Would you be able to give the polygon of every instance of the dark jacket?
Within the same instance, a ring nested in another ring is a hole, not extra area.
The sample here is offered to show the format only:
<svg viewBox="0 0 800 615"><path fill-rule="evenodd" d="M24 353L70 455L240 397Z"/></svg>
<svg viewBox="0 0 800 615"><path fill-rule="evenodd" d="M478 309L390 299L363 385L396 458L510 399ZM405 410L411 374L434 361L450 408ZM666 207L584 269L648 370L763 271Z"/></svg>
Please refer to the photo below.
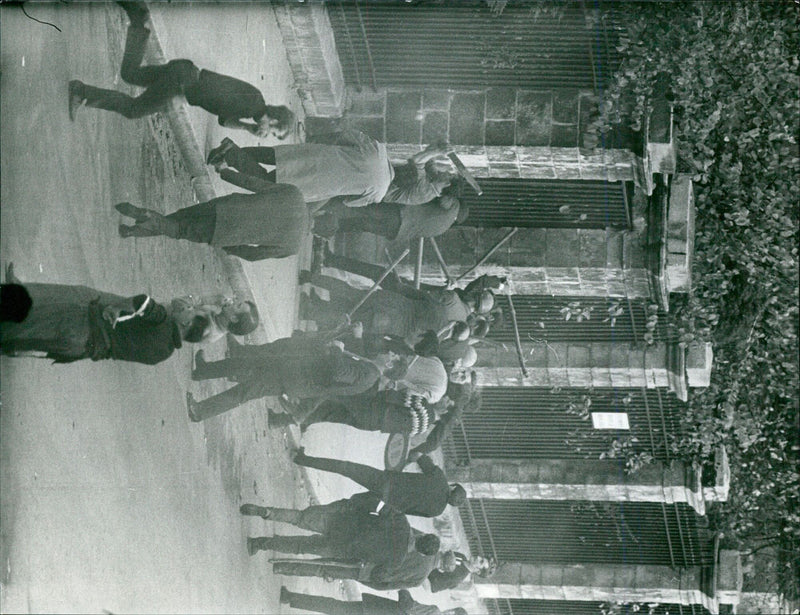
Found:
<svg viewBox="0 0 800 615"><path fill-rule="evenodd" d="M433 570L428 576L432 593L455 588L471 575L469 570L466 566L467 559L465 555L456 551L454 554L456 558L457 566L453 571L448 572L444 572L437 570Z"/></svg>
<svg viewBox="0 0 800 615"><path fill-rule="evenodd" d="M225 120L250 118L257 120L267 111L263 96L259 90L250 84L238 79L204 69L199 72L199 78L195 83L184 88L184 94L189 104L201 107L210 113L218 116L220 124L224 124Z"/></svg>
<svg viewBox="0 0 800 615"><path fill-rule="evenodd" d="M168 314L165 307L151 300L142 314L120 322L114 327L103 318L102 313L104 306L98 300L90 302L88 309L89 313L90 337L87 351L91 360L113 359L153 365L165 360L178 348L182 346L181 334L177 324ZM131 300L137 311L147 298L147 295L137 295Z"/></svg>
<svg viewBox="0 0 800 615"><path fill-rule="evenodd" d="M386 504L397 510L409 515L425 517L435 517L441 514L446 508L450 489L447 479L443 471L426 456L421 456L417 462L423 473L401 472L386 471L384 500Z"/></svg>

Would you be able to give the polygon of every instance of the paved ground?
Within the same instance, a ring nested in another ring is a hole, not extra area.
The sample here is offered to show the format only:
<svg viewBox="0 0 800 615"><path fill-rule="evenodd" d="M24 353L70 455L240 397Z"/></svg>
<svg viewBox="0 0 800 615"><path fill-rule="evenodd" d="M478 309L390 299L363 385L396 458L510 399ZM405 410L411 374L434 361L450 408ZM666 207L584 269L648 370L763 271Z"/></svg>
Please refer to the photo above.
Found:
<svg viewBox="0 0 800 615"><path fill-rule="evenodd" d="M185 349L157 367L108 362L54 366L38 359L3 359L0 422L0 612L229 612L298 613L276 601L281 581L295 590L352 597L355 587L302 578L273 578L265 553L247 557L244 537L287 530L237 513L243 501L303 508L313 497L324 503L355 492L355 484L322 472L299 473L289 460L288 449L298 430L268 432L265 409L273 400L254 402L200 426L188 423L183 398L188 387L200 398L226 385L190 382L191 350ZM121 239L115 231L120 218L111 205L123 199L168 213L193 201L191 182L165 117L128 121L109 113L84 108L73 124L67 119L67 81L72 78L107 87L128 88L118 77L126 23L114 4L33 4L27 9L35 18L55 23L62 31L28 20L17 7L0 8L0 145L2 149L2 265L13 261L22 280L83 284L122 294L146 291L159 298L226 287L225 268L208 247L160 238ZM274 17L268 4L159 5L153 9L153 23L167 57L189 56L200 65L260 84L269 103L286 104L300 112ZM295 324L297 258L244 265L270 339L288 334ZM381 465L385 438L347 429L313 426L301 439L309 452ZM205 153L227 134L244 144L253 143L252 136L223 129L198 109L189 114ZM421 590L413 591L422 602L437 602ZM431 522L412 518L412 524L430 530ZM225 352L220 344L207 352L212 358ZM232 189L216 181L220 195ZM298 260L308 263L307 250Z"/></svg>
<svg viewBox="0 0 800 615"><path fill-rule="evenodd" d="M272 578L265 560L247 557L243 539L259 522L239 517L239 502L252 499L293 506L307 503L302 480L288 460L285 434L267 432L262 402L200 426L188 424L183 397L189 381L191 352L186 349L158 367L107 362L54 366L32 359L2 360L2 520L0 612L277 612L278 580ZM125 36L120 11L113 5L36 5L27 8L34 17L56 23L62 31L27 20L18 8L3 7L2 16L2 262L14 261L21 279L85 284L119 293L150 291L160 298L225 284L221 265L206 247L158 238L123 240L116 235L118 216L110 206L123 199L168 211L193 200L189 181L164 119L128 121L107 113L85 109L73 125L67 118L66 91L70 77L98 84L119 85L117 73ZM291 328L293 284L282 282L282 291L272 298L274 330ZM295 276L296 262L290 258L273 268L288 281ZM211 388L193 386L200 395Z"/></svg>

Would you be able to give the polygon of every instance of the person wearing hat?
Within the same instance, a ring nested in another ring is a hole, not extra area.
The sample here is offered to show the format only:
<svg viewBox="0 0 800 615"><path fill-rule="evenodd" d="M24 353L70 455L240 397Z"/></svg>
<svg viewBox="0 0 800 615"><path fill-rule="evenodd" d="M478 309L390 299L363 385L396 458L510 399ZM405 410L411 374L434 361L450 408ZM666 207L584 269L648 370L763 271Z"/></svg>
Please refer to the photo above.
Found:
<svg viewBox="0 0 800 615"><path fill-rule="evenodd" d="M221 126L246 130L257 137L265 137L271 134L280 139L284 139L297 123L294 113L284 106L267 105L260 91L253 86L236 78L199 68L189 59L176 59L162 65L141 66L150 32L145 26L150 16L145 2L119 1L118 5L126 12L130 20L120 74L123 80L131 85L147 88L139 96L131 97L121 92L94 87L77 80L69 81L69 114L71 121L82 106L104 109L118 113L128 118L139 118L165 110L170 99L183 94L190 105L198 106L217 116Z"/></svg>
<svg viewBox="0 0 800 615"><path fill-rule="evenodd" d="M42 283L30 283L24 285L32 301L31 309L21 322L7 321L0 323L0 349L4 355L17 356L41 354L57 363L67 363L85 359L98 360L110 359L154 365L169 358L185 342L196 343L201 341L211 325L211 318L205 314L195 313L177 320L168 307L157 302L146 294L125 297L93 289L85 286ZM9 264L6 273L8 283L20 284L13 271L13 264Z"/></svg>
<svg viewBox="0 0 800 615"><path fill-rule="evenodd" d="M414 345L427 330L438 331L456 321L466 321L470 315L479 310L491 309L495 300L489 291L479 295L470 294L463 298L455 291L446 289L428 290L419 290L402 285L393 290L379 289L370 295L353 315L353 319L363 322L365 336L393 335L403 339L410 345ZM330 301L323 301L314 293L301 296L301 318L315 320L320 329L331 329L339 322L342 313L346 313L363 298L363 292L336 278L309 272L301 272L300 283L307 282L328 290L330 294Z"/></svg>
<svg viewBox="0 0 800 615"><path fill-rule="evenodd" d="M209 153L207 160L225 180L223 172L230 171L230 167L242 173L271 182L290 184L298 187L311 211L315 212L337 196L346 207L362 207L381 201L395 175L385 146L359 131L347 130L329 135L315 142L271 146L239 147L229 138L223 139L220 145ZM269 172L262 165L273 166Z"/></svg>
<svg viewBox="0 0 800 615"><path fill-rule="evenodd" d="M301 333L266 344L239 346L233 356L218 361L206 362L202 350L196 353L193 380L224 378L236 381L237 385L201 401L195 401L191 393L187 393L188 416L194 422L203 421L228 411L250 400L268 396L285 395L294 399L321 398L355 395L369 390L379 379L380 371L372 361L343 350L340 345L320 335ZM300 421L304 417L294 417Z"/></svg>
<svg viewBox="0 0 800 615"><path fill-rule="evenodd" d="M408 515L424 517L436 517L443 512L448 504L458 507L466 501L466 490L457 483L450 486L443 471L427 456L419 456L416 461L422 472L401 472L380 470L371 466L342 460L308 456L301 447L295 454L293 459L295 463L302 466L339 474L352 480L368 490L383 501L388 508Z"/></svg>
<svg viewBox="0 0 800 615"><path fill-rule="evenodd" d="M460 606L442 611L436 606L423 604L415 601L409 592L404 589L398 590L398 599L394 600L365 592L361 593L361 600L355 601L344 601L324 596L320 596L294 592L282 586L280 593L280 602L293 608L330 615L467 615L467 611Z"/></svg>
<svg viewBox="0 0 800 615"><path fill-rule="evenodd" d="M445 555L444 570L433 570L428 577L430 584L431 592L435 593L450 589L454 589L474 573L483 578L489 578L496 570L496 562L492 559L478 555L468 558L463 553L450 551Z"/></svg>

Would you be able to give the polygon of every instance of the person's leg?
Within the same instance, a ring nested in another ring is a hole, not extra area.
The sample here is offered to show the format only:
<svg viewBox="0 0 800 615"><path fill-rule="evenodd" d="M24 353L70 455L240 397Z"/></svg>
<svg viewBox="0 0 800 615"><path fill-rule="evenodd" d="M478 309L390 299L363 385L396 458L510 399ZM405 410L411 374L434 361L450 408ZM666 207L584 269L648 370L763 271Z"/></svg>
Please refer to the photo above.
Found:
<svg viewBox="0 0 800 615"><path fill-rule="evenodd" d="M275 172L269 172L259 164L260 160L253 153L262 150L272 150L272 148L263 147L250 147L240 148L234 144L229 146L224 152L223 157L224 161L231 167L246 175L266 179L273 182L275 181ZM268 156L259 156L262 158L271 158ZM274 161L274 153L271 157Z"/></svg>
<svg viewBox="0 0 800 615"><path fill-rule="evenodd" d="M299 465L339 474L348 478L383 498L384 475L383 471L367 465L341 460L308 456L301 450L294 456L294 462Z"/></svg>
<svg viewBox="0 0 800 615"><path fill-rule="evenodd" d="M195 360L195 368L192 372L192 380L203 380L221 378L231 378L237 375L253 371L254 365L252 357L242 356L227 358L216 361L207 361L196 355Z"/></svg>
<svg viewBox="0 0 800 615"><path fill-rule="evenodd" d="M274 183L274 178L271 180L261 177L235 171L229 168L219 170L220 178L233 185L255 193L266 192Z"/></svg>
<svg viewBox="0 0 800 615"><path fill-rule="evenodd" d="M251 555L260 550L271 550L283 553L296 554L312 554L319 555L323 557L331 557L335 558L338 554L337 550L331 547L327 538L323 536L316 535L312 536L288 536L277 535L270 537L252 537L248 538L248 551Z"/></svg>
<svg viewBox="0 0 800 615"><path fill-rule="evenodd" d="M351 307L360 301L364 295L364 291L354 288L342 280L328 276L312 273L309 278L311 284L325 289L329 291L332 305L336 305L340 304Z"/></svg>
<svg viewBox="0 0 800 615"><path fill-rule="evenodd" d="M359 565L355 565L328 563L323 563L313 560L297 560L295 561L283 561L273 563L273 573L278 574L292 576L307 576L334 579L353 579L357 580L362 574L362 569Z"/></svg>
<svg viewBox="0 0 800 615"><path fill-rule="evenodd" d="M396 237L401 225L400 206L393 204L374 204L359 208L349 208L341 212L339 219L339 230L343 232L364 232L379 235L391 240Z"/></svg>
<svg viewBox="0 0 800 615"><path fill-rule="evenodd" d="M275 147L259 146L256 147L248 147L240 148L240 152L252 161L263 164L274 165L276 164ZM225 159L231 164L231 162L227 160L227 154Z"/></svg>
<svg viewBox="0 0 800 615"><path fill-rule="evenodd" d="M149 37L150 31L141 24L132 22L127 31L126 40L120 72L121 78L129 84L144 87L151 85L156 79L162 75L164 66L141 66Z"/></svg>
<svg viewBox="0 0 800 615"><path fill-rule="evenodd" d="M187 403L190 417L193 422L200 422L224 413L241 405L250 400L262 397L259 390L248 383L240 383L223 392L212 396L200 401L195 401L190 394L187 394Z"/></svg>
<svg viewBox="0 0 800 615"><path fill-rule="evenodd" d="M281 588L281 602L289 604L292 608L331 615L364 615L363 605L361 601L342 601L332 598L321 596L297 593Z"/></svg>

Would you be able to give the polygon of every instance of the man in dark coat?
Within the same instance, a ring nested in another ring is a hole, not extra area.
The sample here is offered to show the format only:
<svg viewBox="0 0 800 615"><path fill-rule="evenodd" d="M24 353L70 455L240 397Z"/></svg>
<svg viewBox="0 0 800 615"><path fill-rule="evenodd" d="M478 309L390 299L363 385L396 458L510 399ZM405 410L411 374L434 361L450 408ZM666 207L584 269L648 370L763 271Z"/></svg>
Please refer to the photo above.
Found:
<svg viewBox="0 0 800 615"><path fill-rule="evenodd" d="M294 115L287 107L266 105L262 95L257 88L238 79L206 70L200 70L188 59L173 60L163 65L141 66L150 32L145 25L149 18L149 12L144 2L117 2L128 14L130 21L120 74L123 80L132 85L147 88L142 94L135 98L120 92L93 87L76 80L69 82L69 118L73 120L76 112L83 105L117 112L128 118L139 118L165 109L171 98L183 94L189 104L199 106L218 117L221 126L243 129L262 138L272 134L280 139L285 138L296 122ZM242 119L253 119L252 123Z"/></svg>
<svg viewBox="0 0 800 615"><path fill-rule="evenodd" d="M88 358L94 360L112 359L154 365L169 358L176 349L181 348L183 341L199 342L211 322L207 316L196 316L183 327L174 319L166 308L144 293L127 298L81 286L33 283L25 285L33 301L33 307L23 322L0 322L0 348L4 354L13 356L28 353L43 353L57 363L66 363Z"/></svg>
<svg viewBox="0 0 800 615"><path fill-rule="evenodd" d="M296 187L286 184L271 184L264 182L264 186L255 194L232 193L206 202L184 208L165 216L153 210L136 207L125 201L114 206L121 213L137 221L134 226L120 225L119 232L122 237L137 237L162 235L220 247L229 254L251 261L269 258L281 258L297 254L303 239L310 228L310 217L302 195Z"/></svg>
<svg viewBox="0 0 800 615"><path fill-rule="evenodd" d="M397 558L389 563L376 564L353 561L332 560L328 559L273 561L273 572L277 574L296 576L314 576L329 579L352 579L377 590L389 590L415 587L423 583L431 571L442 565L443 554L438 552L440 544L438 537L432 534L422 534L412 529L413 541L413 548L404 555L390 548Z"/></svg>
<svg viewBox="0 0 800 615"><path fill-rule="evenodd" d="M385 471L366 465L340 460L307 456L301 447L295 454L293 461L299 465L339 474L349 478L367 489L385 503L388 507L405 514L424 517L436 517L444 511L447 505L460 506L466 500L466 492L460 484L454 484L451 488L443 471L426 456L419 456L417 462L423 473Z"/></svg>
<svg viewBox="0 0 800 615"><path fill-rule="evenodd" d="M332 615L467 615L467 611L460 607L442 611L437 607L416 602L408 591L404 589L399 590L397 601L368 593L361 593L361 601L343 601L327 597L298 593L290 591L285 587L281 587L280 602L293 608Z"/></svg>
<svg viewBox="0 0 800 615"><path fill-rule="evenodd" d="M481 577L487 578L495 572L497 566L494 560L477 555L470 558L459 552L450 551L447 555L448 562L452 559L455 565L454 569L445 571L437 569L432 571L428 576L431 590L434 593L456 588L472 574L476 574Z"/></svg>
<svg viewBox="0 0 800 615"><path fill-rule="evenodd" d="M311 536L280 536L248 538L248 552L252 555L261 550L271 550L294 554L308 553L344 561L353 561L375 565L391 565L402 560L413 547L416 537L404 516L391 510L383 511L379 514L373 514L379 501L367 493L363 493L324 505L313 505L301 510L246 504L239 507L242 514L288 523L316 534Z"/></svg>
<svg viewBox="0 0 800 615"><path fill-rule="evenodd" d="M261 550L273 550L285 553L298 554L308 553L320 555L324 559L275 562L273 569L275 573L306 576L329 576L333 578L351 578L367 584L399 584L397 588L414 586L422 582L441 561L439 538L432 534L423 534L411 528L405 516L388 508L374 514L379 500L367 492L325 505L311 506L301 510L245 504L240 507L240 513L288 523L315 533L311 536L280 536L248 538L248 552L252 555Z"/></svg>
<svg viewBox="0 0 800 615"><path fill-rule="evenodd" d="M333 397L354 395L370 389L378 380L380 372L376 365L367 359L345 351L321 336L313 334L300 334L263 345L239 346L235 356L214 362L206 362L201 351L196 354L196 366L191 377L195 380L226 378L234 380L238 383L230 389L199 402L194 401L191 393L187 393L187 402L190 419L195 422L217 416L250 400L262 397L284 395L296 399ZM305 417L294 417L299 420Z"/></svg>

